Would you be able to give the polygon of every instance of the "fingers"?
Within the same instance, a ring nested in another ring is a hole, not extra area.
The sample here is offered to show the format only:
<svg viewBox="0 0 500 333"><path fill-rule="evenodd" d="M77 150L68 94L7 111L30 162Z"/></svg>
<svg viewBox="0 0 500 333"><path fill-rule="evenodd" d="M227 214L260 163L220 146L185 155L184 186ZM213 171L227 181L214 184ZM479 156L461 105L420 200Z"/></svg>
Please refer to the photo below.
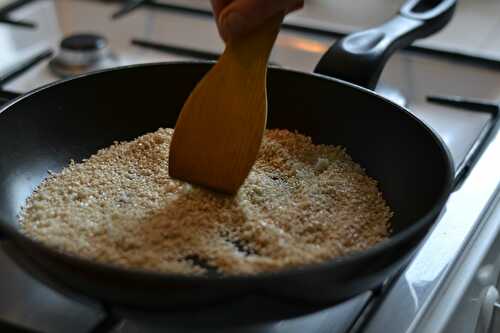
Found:
<svg viewBox="0 0 500 333"><path fill-rule="evenodd" d="M263 22L269 18L281 12L288 13L301 8L305 5L303 0L212 0L212 4L221 36L226 42L232 39L236 39L241 37L257 27Z"/></svg>
<svg viewBox="0 0 500 333"><path fill-rule="evenodd" d="M301 9L304 7L304 1L296 1L292 6L288 7L286 12L287 14Z"/></svg>
<svg viewBox="0 0 500 333"><path fill-rule="evenodd" d="M219 33L222 38L222 29L220 25L220 19L219 21L220 14L225 7L234 0L211 0L211 3L213 10L215 20Z"/></svg>
<svg viewBox="0 0 500 333"><path fill-rule="evenodd" d="M211 3L216 21L218 21L219 16L221 12L229 3L233 1L234 0L211 0Z"/></svg>

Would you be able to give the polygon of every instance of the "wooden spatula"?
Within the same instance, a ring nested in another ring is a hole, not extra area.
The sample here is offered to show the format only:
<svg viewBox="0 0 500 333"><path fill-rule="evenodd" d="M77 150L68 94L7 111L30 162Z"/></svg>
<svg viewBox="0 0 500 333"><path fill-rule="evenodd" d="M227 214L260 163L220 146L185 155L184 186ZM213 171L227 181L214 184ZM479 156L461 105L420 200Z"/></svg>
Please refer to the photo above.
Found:
<svg viewBox="0 0 500 333"><path fill-rule="evenodd" d="M243 183L256 159L266 125L267 111L266 77L268 60L282 21L283 15L271 19L255 31L241 39L228 43L224 52L214 66L198 84L186 102L177 121L170 148L169 165L170 176L231 194L236 192Z"/></svg>

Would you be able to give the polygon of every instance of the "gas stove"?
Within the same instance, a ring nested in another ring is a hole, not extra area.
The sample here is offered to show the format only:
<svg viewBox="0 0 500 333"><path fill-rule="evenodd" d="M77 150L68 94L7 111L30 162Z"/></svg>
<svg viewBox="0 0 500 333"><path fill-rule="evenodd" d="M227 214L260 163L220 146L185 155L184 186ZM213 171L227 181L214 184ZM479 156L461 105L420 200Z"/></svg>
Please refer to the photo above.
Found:
<svg viewBox="0 0 500 333"><path fill-rule="evenodd" d="M309 332L313 333L380 332L430 332L423 319L428 317L460 260L463 249L469 246L497 203L500 179L500 137L498 129L498 104L493 101L500 100L500 47L478 53L477 45L454 40L452 36L459 34L470 10L471 2L465 1L458 6L457 19L440 34L397 53L388 63L377 90L396 102L405 105L442 137L449 148L455 164L457 177L456 187L436 225L403 272L377 289L365 293L334 307L302 317L263 324L232 325L231 308L216 308L206 313L141 313L104 304L51 283L42 284L11 261L6 253L15 256L7 241L0 243L0 331L19 329L31 332L178 332ZM217 59L223 48L206 0L91 1L63 0L0 0L0 104L45 84L67 77L105 68L131 64L192 59ZM310 72L322 55L336 39L353 30L383 21L399 8L402 1L387 0L377 6L385 6L386 10L373 11L368 20L356 19L357 10L345 0L332 5L329 1L310 0L303 11L287 18L271 57L273 65ZM273 306L273 300L254 299L250 296L235 303L233 307L243 307L250 314ZM475 102L440 99L429 100L429 96L452 96L481 99ZM455 332L443 318L453 318L450 311L449 317L441 316L440 332ZM354 18L349 23L341 13L348 13ZM475 314L470 320L475 323L481 314ZM39 272L29 272L43 280Z"/></svg>

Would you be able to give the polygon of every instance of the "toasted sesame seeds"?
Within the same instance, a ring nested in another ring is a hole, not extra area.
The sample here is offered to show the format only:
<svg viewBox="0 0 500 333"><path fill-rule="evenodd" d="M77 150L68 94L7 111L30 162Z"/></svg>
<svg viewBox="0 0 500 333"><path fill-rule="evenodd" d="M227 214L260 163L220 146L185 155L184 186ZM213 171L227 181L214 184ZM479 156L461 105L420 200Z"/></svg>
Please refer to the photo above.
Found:
<svg viewBox="0 0 500 333"><path fill-rule="evenodd" d="M389 236L389 220L392 214L378 190L376 181L368 177L360 166L353 161L342 148L313 144L310 138L284 130L267 130L258 159L245 183L233 198L170 178L168 174L168 152L173 129L161 129L130 142L117 142L80 163L72 162L59 173L50 173L27 201L20 218L21 230L27 235L61 251L100 262L132 268L183 274L204 274L211 269L227 275L258 273L313 263L317 263L371 247Z"/></svg>

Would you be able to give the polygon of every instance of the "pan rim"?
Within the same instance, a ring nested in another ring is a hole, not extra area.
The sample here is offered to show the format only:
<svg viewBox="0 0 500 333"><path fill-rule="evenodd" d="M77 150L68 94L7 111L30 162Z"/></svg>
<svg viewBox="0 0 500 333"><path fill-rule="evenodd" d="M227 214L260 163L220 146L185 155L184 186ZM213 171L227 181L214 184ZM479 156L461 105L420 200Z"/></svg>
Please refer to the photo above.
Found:
<svg viewBox="0 0 500 333"><path fill-rule="evenodd" d="M442 192L432 207L427 212L408 227L397 234L365 250L357 251L319 263L286 268L271 272L215 276L174 274L143 269L127 268L113 264L105 264L54 249L21 233L14 225L0 218L0 230L4 232L8 241L24 242L67 264L76 265L105 274L115 274L126 275L130 278L146 280L163 280L163 282L208 282L213 281L242 282L272 280L306 274L320 274L333 268L345 266L357 261L378 256L394 248L408 240L417 232L432 225L434 220L438 217L452 191L454 176L454 163L449 150L442 138L421 120L411 113L408 109L397 104L376 92L343 80L315 73L310 73L281 66L269 66L271 71L288 72L294 75L309 76L347 86L363 93L367 93L385 103L389 103L399 112L403 112L427 132L434 141L445 159L446 165L445 183ZM48 89L71 81L91 76L97 76L110 72L132 70L140 68L162 66L209 66L215 64L215 61L172 61L127 65L86 73L49 83L11 100L0 108L0 122L2 113L9 110L16 104L23 100ZM23 244L14 244L20 248L25 248ZM401 253L400 258L405 257L408 253Z"/></svg>

